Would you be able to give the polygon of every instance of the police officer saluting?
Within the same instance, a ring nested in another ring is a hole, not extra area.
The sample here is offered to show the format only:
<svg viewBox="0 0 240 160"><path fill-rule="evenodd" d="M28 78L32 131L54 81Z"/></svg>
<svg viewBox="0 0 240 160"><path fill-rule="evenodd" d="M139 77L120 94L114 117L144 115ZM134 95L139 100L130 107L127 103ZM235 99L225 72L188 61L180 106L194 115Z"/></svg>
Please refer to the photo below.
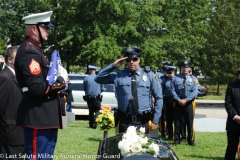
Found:
<svg viewBox="0 0 240 160"><path fill-rule="evenodd" d="M95 121L99 114L101 103L101 95L100 95L102 91L102 86L94 81L94 79L96 76L96 66L90 65L88 66L89 76L85 77L83 84L83 88L85 92L85 96L87 103L89 111L89 127L95 129L96 129L96 123Z"/></svg>
<svg viewBox="0 0 240 160"><path fill-rule="evenodd" d="M23 97L21 102L19 105L17 115L17 126L22 126L24 133L24 148L27 160L34 159L38 159L38 155L41 154L52 156L53 155L57 139L58 129L62 127L62 111L59 99L59 91L65 88L68 75L65 69L63 68L59 71L59 75L56 79L55 83L51 86L48 85L47 78L50 62L44 55L44 51L41 47L43 41L47 40L53 26L50 22L50 16L52 15L52 11L29 15L23 18L25 24L26 38L21 44L17 52L14 66L17 80L23 91Z"/></svg>
<svg viewBox="0 0 240 160"><path fill-rule="evenodd" d="M175 135L174 144L176 145L180 144L181 141L185 141L186 139L186 125L187 127L187 134L188 132L187 138L188 144L192 146L195 146L194 139L195 141L194 128L193 123L195 111L195 97L197 97L198 91L198 81L196 77L190 74L189 73L191 68L191 62L187 60L185 60L180 63L181 69L181 74L177 75L174 80L172 84L171 90L171 94L176 102L175 107L174 117L175 121ZM180 139L180 135L181 133L182 137Z"/></svg>
<svg viewBox="0 0 240 160"><path fill-rule="evenodd" d="M119 128L119 132L125 132L129 126L135 126L139 128L144 126L147 134L150 128L152 130L157 128L159 119L161 115L162 105L162 93L160 92L161 86L159 82L154 78L154 74L149 70L145 70L139 66L140 60L140 54L141 50L137 48L132 47L128 47L121 50L124 57L117 60L99 72L95 79L96 83L107 84L115 84L116 92L116 96L118 100L119 120L118 126ZM113 71L124 63L125 61L127 68L123 70ZM155 100L154 108L152 108L152 104L151 99L154 96ZM153 120L150 127L148 121Z"/></svg>

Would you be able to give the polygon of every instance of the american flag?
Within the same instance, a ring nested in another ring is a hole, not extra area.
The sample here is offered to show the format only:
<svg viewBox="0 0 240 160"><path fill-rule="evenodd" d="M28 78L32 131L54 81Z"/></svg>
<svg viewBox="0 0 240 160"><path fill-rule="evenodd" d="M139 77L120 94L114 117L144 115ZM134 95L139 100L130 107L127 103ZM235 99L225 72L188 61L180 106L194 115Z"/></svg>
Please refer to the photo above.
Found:
<svg viewBox="0 0 240 160"><path fill-rule="evenodd" d="M58 69L60 64L61 66L61 61L59 52L58 50L54 50L51 56L50 64L47 77L46 79L49 85L52 86L52 84L56 81L58 74Z"/></svg>

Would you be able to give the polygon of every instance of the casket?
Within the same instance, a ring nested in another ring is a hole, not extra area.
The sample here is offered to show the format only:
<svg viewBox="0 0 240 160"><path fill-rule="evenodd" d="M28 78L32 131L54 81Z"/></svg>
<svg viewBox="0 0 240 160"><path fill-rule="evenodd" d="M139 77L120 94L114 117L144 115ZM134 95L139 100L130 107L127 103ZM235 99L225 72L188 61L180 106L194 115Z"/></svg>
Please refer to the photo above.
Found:
<svg viewBox="0 0 240 160"><path fill-rule="evenodd" d="M156 137L151 137L151 135L148 135L148 138L154 140L155 143L159 145L159 152L156 158L151 155L145 154L139 154L128 156L130 157L123 158L118 147L118 143L121 139L122 141L122 135L124 134L118 134L118 135L111 137L107 138L104 140L100 142L97 154L98 156L97 160L137 160L141 158L141 160L149 159L155 160L153 159L168 160L179 160L179 159L168 143L164 141L160 138ZM151 158L151 159L149 158L150 156Z"/></svg>

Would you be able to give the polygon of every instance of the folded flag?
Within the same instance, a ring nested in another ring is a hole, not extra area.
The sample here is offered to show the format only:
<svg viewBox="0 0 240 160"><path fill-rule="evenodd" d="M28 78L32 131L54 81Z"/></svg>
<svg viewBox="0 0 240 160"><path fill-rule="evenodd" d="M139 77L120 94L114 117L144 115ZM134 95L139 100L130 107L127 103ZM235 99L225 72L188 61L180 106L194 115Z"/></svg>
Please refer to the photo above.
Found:
<svg viewBox="0 0 240 160"><path fill-rule="evenodd" d="M46 79L49 85L52 86L53 84L56 80L58 75L58 69L61 64L61 60L60 55L58 50L54 50L51 56L50 64L47 77Z"/></svg>

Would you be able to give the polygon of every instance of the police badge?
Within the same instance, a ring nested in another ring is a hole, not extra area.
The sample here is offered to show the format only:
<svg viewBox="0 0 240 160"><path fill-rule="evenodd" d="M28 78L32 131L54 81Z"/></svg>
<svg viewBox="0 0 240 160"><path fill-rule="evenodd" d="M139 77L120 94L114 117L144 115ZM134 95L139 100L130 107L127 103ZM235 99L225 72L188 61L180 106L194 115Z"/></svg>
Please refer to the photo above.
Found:
<svg viewBox="0 0 240 160"><path fill-rule="evenodd" d="M133 51L131 47L128 47L127 50L128 53L131 53Z"/></svg>

